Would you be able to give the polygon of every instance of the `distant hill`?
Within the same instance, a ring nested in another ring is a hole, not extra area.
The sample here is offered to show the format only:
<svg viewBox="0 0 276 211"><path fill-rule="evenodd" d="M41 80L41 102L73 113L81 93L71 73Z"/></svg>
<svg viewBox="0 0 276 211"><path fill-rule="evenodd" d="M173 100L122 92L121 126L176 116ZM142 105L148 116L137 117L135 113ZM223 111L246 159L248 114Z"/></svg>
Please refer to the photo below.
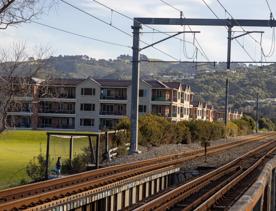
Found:
<svg viewBox="0 0 276 211"><path fill-rule="evenodd" d="M212 64L201 64L199 65L183 63L168 63L155 61L151 63L145 62L141 62L141 77L144 79L158 79L166 81L179 81L191 85L193 92L195 92L195 98L210 102L219 107L224 104L225 84L226 77L230 78L230 89L229 102L234 108L238 108L244 105L244 100L254 100L256 96L256 92L259 92L261 98L276 98L276 66L272 65L264 67L252 66L247 66L243 64L233 64L231 69L235 71L226 72L225 67L225 63L220 63L215 66ZM50 67L50 71L55 77L86 78L90 76L97 78L124 79L131 79L131 56L126 55L122 55L113 60L109 60L101 59L97 60L84 55L77 55L75 56L67 56L49 57L48 62ZM150 59L141 54L141 59L145 61Z"/></svg>
<svg viewBox="0 0 276 211"><path fill-rule="evenodd" d="M131 63L132 57L127 55L122 55L113 60L107 60L101 59L97 60L84 55L78 55L76 56L65 56L51 57L48 61L52 68L53 72L60 76L78 78L91 76L97 78L127 79L131 79ZM147 62L150 59L143 55L141 55L141 59L146 62L141 62L141 77L146 78L151 78L157 76L165 77L174 76L179 79L188 77L202 71L223 71L226 64L219 64L215 67L211 64L203 64L196 66L195 64L175 63L177 64L170 63L158 62L156 61L151 63ZM240 65L235 63L235 67L243 67Z"/></svg>

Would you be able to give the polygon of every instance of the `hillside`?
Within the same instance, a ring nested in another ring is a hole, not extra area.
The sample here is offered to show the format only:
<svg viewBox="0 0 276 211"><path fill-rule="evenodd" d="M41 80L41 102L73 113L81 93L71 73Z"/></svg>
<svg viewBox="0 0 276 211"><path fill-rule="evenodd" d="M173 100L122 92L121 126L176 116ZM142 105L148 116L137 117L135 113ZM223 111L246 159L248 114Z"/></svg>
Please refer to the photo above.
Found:
<svg viewBox="0 0 276 211"><path fill-rule="evenodd" d="M180 81L191 86L196 98L201 100L208 101L219 107L224 105L225 85L225 80L227 76L230 80L230 89L229 102L231 107L238 108L246 106L245 100L255 100L258 91L261 99L268 98L276 98L276 66L272 65L264 67L253 66L249 66L238 64L232 65L232 71L229 72L225 71L225 63L220 63L215 66L211 64L203 64L196 66L194 64L174 63L155 62L151 63L147 62L142 62L141 67L141 77L144 79L159 79L165 81ZM124 79L131 79L131 57L127 55L122 55L113 60L108 60L102 59L98 60L81 55L75 56L66 56L50 57L47 61L50 67L50 73L56 77L77 78L86 78L90 76L97 78ZM146 56L142 55L141 60L149 60ZM271 108L276 110L275 106Z"/></svg>

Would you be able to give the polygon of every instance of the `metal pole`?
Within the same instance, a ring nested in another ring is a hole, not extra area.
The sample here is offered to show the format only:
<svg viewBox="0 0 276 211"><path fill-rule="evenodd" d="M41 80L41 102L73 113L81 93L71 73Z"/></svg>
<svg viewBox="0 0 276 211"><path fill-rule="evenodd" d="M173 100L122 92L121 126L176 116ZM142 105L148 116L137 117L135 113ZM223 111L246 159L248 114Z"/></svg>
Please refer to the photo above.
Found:
<svg viewBox="0 0 276 211"><path fill-rule="evenodd" d="M104 159L109 160L110 160L109 153L109 143L108 145L109 138L108 131L106 131L105 134L105 148Z"/></svg>
<svg viewBox="0 0 276 211"><path fill-rule="evenodd" d="M228 96L229 82L228 77L226 80L225 96L225 115L224 119L225 123L225 126L227 126L228 120L228 109L229 111L228 106Z"/></svg>
<svg viewBox="0 0 276 211"><path fill-rule="evenodd" d="M69 154L70 164L71 169L72 167L73 153L73 138L71 135L70 142Z"/></svg>
<svg viewBox="0 0 276 211"><path fill-rule="evenodd" d="M97 135L96 140L96 169L100 168L99 167L99 147L100 135Z"/></svg>
<svg viewBox="0 0 276 211"><path fill-rule="evenodd" d="M90 151L91 155L90 153L91 161L92 165L95 161L95 158L93 148L92 139L91 141L91 136L88 136L89 142Z"/></svg>
<svg viewBox="0 0 276 211"><path fill-rule="evenodd" d="M47 141L46 156L46 162L45 166L46 164L45 175L45 179L48 179L48 174L49 160L49 154L50 140L50 136L51 135L47 134Z"/></svg>
<svg viewBox="0 0 276 211"><path fill-rule="evenodd" d="M131 154L138 153L138 121L139 115L138 111L139 101L138 95L139 97L139 86L140 72L140 68L139 41L139 33L141 26L141 24L135 21L134 20L134 24L132 28L133 30L133 44L132 71L132 85L131 106L131 138L130 149L129 153Z"/></svg>
<svg viewBox="0 0 276 211"><path fill-rule="evenodd" d="M258 133L259 129L259 95L257 92L256 105L256 133Z"/></svg>
<svg viewBox="0 0 276 211"><path fill-rule="evenodd" d="M231 66L231 50L232 34L232 26L228 26L228 35L227 40L228 38L227 55L227 70L230 70ZM226 81L225 98L225 116L224 120L225 122L225 126L227 126L228 120L228 97L229 81L227 77Z"/></svg>
<svg viewBox="0 0 276 211"><path fill-rule="evenodd" d="M231 66L231 50L232 34L232 26L228 26L228 35L227 40L228 38L227 53L227 69L230 70Z"/></svg>

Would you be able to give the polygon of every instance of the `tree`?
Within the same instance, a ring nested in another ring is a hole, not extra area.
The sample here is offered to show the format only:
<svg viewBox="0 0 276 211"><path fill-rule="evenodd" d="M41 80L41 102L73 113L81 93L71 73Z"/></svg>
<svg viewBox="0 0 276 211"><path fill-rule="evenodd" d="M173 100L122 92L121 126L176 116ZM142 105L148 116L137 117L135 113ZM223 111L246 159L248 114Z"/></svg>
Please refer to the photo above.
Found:
<svg viewBox="0 0 276 211"><path fill-rule="evenodd" d="M45 1L37 0L1 0L0 3L0 29L6 29L10 26L15 25L29 21L43 12L46 8L50 8L53 4L54 1L50 1L51 3L46 5Z"/></svg>
<svg viewBox="0 0 276 211"><path fill-rule="evenodd" d="M41 153L37 156L33 157L33 159L29 161L29 162L26 167L26 172L29 177L34 181L39 181L43 180L46 169L46 161L44 156Z"/></svg>
<svg viewBox="0 0 276 211"><path fill-rule="evenodd" d="M33 77L41 76L41 71L47 69L47 61L49 61L44 58L49 56L49 49L45 49L41 48L37 51L36 55L32 61L27 60L31 56L28 56L26 46L23 44L14 44L10 50L6 50L2 49L0 53L0 111L0 133L4 131L8 126L7 120L8 112L21 106L23 101L18 98L21 97L31 97L33 90L33 83L36 82L36 83L43 82ZM43 76L47 79L50 74ZM46 85L47 80L44 80L44 85Z"/></svg>

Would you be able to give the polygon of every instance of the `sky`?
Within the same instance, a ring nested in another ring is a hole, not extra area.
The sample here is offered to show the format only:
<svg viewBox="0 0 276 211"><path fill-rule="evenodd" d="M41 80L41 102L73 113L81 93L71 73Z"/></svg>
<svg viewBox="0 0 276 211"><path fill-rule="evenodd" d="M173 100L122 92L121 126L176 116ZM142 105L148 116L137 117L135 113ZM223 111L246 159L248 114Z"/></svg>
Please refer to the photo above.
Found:
<svg viewBox="0 0 276 211"><path fill-rule="evenodd" d="M26 23L0 31L0 48L8 50L13 43L24 42L28 48L30 55L34 53L33 49L39 46L50 48L53 56L64 55L86 55L98 59L113 59L122 54L127 54L131 55L132 37L126 35L108 25L103 23L98 20L80 12L58 0L57 4L48 11L36 18L35 21L93 38L100 39L121 44L126 47L110 45L57 31L34 23ZM155 17L178 18L181 13L158 0L97 0L100 2L130 17ZM227 30L223 27L205 27L193 26L192 30L201 32L195 35L207 56L210 61L226 61L227 38ZM235 19L269 19L270 13L265 0L219 0ZM195 58L190 59L195 53L195 47L189 43L183 42L178 39L173 38L155 46L159 49L172 56L168 56L152 48L140 52L151 58L166 60L195 60ZM77 1L69 0L65 0L70 3L93 15L100 19L117 27L132 35L132 27L133 21L121 16L110 10L103 7L92 0L81 0ZM216 18L201 0L165 0L175 7L183 11L184 16L188 18ZM255 61L261 61L261 54L260 45L247 36L237 39L247 50ZM263 44L264 52L268 52L271 44L272 32L272 28L244 28L247 30L259 30L264 31L263 38ZM232 52L232 61L251 60L237 43L233 41ZM217 0L205 0L220 18L229 18L229 16L218 3ZM155 33L141 33L141 39L148 43L155 42L166 37L168 35ZM179 32L188 29L181 26L152 26L161 31ZM179 34L178 38L188 41L193 44L193 34L186 34L185 37ZM272 10L276 17L276 0L268 0ZM260 33L252 34L255 40L260 41L261 37ZM144 26L141 32L153 32L153 30ZM199 52L197 61L207 61ZM267 61L276 61L276 53L271 58L267 58ZM236 27L232 30L241 31L240 27ZM146 46L142 42L140 46ZM241 32L234 32L237 35Z"/></svg>

